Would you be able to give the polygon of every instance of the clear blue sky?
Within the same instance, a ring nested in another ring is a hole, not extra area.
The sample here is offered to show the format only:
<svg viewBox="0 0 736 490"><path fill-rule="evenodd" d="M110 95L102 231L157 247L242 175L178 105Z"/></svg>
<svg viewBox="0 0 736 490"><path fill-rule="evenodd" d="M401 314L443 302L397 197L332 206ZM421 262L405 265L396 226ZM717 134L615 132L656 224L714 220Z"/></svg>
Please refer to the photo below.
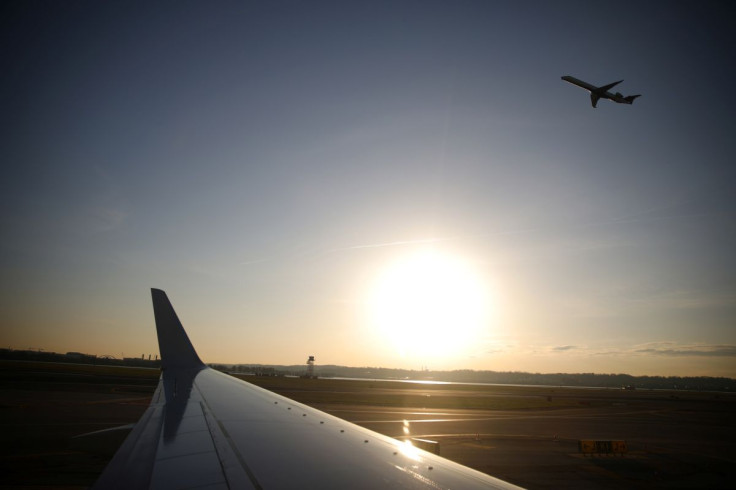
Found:
<svg viewBox="0 0 736 490"><path fill-rule="evenodd" d="M733 9L724 2L547 2L441 1L299 2L22 2L0 6L1 200L0 346L132 356L157 352L149 287L166 290L205 362L302 363L315 354L318 362L357 366L736 376L736 131L733 89L736 43ZM559 79L568 74L600 86L624 78L617 91L643 95L631 106L602 101L593 110L586 92ZM450 286L463 297L479 295L482 313L470 320L460 317L472 308L438 286L429 292L400 274L423 275L422 284L454 282L441 268L459 267L467 277ZM380 300L398 303L381 312L395 321L381 326ZM401 287L389 294L385 277ZM447 303L448 311L435 312L433 303ZM456 334L468 341L458 346L449 341Z"/></svg>

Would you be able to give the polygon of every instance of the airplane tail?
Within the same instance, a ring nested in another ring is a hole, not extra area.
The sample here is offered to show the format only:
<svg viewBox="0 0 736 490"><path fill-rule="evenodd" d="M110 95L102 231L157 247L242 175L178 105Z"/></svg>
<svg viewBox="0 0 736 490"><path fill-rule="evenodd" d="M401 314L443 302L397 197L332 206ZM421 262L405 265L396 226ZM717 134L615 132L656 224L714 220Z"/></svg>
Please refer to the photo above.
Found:
<svg viewBox="0 0 736 490"><path fill-rule="evenodd" d="M632 104L635 98L642 96L639 94L637 95L633 95L625 97L624 99L627 103Z"/></svg>
<svg viewBox="0 0 736 490"><path fill-rule="evenodd" d="M173 369L200 369L206 367L199 358L173 308L165 292L161 290L152 288L151 290L161 361L162 370Z"/></svg>

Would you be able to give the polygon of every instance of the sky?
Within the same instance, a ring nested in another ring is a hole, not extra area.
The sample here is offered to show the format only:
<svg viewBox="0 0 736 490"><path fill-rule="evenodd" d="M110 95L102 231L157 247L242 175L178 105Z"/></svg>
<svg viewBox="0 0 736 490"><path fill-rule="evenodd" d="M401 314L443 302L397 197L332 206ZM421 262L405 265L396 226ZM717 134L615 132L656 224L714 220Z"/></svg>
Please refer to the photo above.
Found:
<svg viewBox="0 0 736 490"><path fill-rule="evenodd" d="M149 288L164 288L204 362L302 364L313 354L317 364L411 368L736 377L736 128L732 90L736 62L735 15L726 2L370 1L59 2L9 1L0 6L0 164L0 347L132 357L158 353ZM641 95L631 106L603 100L593 109L587 92L560 79L568 74L599 86L624 79L614 90Z"/></svg>

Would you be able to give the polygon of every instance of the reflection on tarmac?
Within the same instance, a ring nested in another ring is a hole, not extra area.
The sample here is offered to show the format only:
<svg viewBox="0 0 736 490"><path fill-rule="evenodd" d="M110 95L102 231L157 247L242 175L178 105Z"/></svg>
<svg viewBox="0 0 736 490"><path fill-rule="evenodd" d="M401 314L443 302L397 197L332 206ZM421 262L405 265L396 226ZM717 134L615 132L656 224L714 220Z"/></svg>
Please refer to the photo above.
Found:
<svg viewBox="0 0 736 490"><path fill-rule="evenodd" d="M488 473L514 481L528 488L549 488L557 485L566 488L684 488L713 488L727 483L730 469L736 462L736 451L732 445L736 430L730 410L733 406L733 399L720 404L696 399L691 402L660 400L641 403L610 403L606 406L544 410L481 411L477 410L434 410L329 406L319 407L337 416L371 429L399 439L424 438L439 441L441 455ZM629 451L626 455L586 457L578 453L578 443L581 439L604 440L626 440ZM710 417L701 417L705 411Z"/></svg>

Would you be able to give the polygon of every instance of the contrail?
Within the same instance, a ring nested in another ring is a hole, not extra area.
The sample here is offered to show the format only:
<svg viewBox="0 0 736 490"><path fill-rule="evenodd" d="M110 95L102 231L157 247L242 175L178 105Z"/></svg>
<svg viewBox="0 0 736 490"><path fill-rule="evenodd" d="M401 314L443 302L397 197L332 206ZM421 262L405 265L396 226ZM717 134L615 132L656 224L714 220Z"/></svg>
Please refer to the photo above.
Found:
<svg viewBox="0 0 736 490"><path fill-rule="evenodd" d="M433 243L456 240L463 238L461 237L452 237L448 238L435 238L419 239L399 241L368 244L357 245L332 249L328 252L336 252L350 250L377 248L399 246L417 244L422 244Z"/></svg>
<svg viewBox="0 0 736 490"><path fill-rule="evenodd" d="M317 251L307 251L290 255L292 259L297 257L306 258L353 250L363 250L413 245L439 243L497 236L545 232L545 231L566 229L570 230L595 227L625 225L624 224L709 216L713 213L676 214L665 216L652 216L652 213L673 208L673 204L657 207L623 216L597 221L592 221L584 223L571 223L564 225L544 225L533 227L494 231L446 237L436 237L353 245ZM263 258L240 262L241 266L253 265L275 260L271 258Z"/></svg>
<svg viewBox="0 0 736 490"><path fill-rule="evenodd" d="M258 264L270 261L273 259L264 258L262 259L257 259L246 261L240 262L240 264L238 265L245 266L246 266Z"/></svg>

